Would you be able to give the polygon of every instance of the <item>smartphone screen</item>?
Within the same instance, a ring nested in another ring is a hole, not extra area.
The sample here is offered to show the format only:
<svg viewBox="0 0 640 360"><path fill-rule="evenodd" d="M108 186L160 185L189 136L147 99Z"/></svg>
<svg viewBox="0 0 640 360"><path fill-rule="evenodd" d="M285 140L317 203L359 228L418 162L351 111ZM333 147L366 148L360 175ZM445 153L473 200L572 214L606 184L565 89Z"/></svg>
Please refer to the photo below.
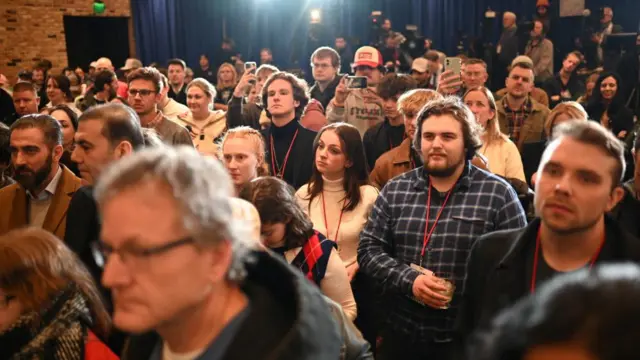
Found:
<svg viewBox="0 0 640 360"><path fill-rule="evenodd" d="M459 75L460 75L461 71L461 58L455 57L448 57L446 58L445 59L445 71L447 70L451 70L454 74Z"/></svg>
<svg viewBox="0 0 640 360"><path fill-rule="evenodd" d="M245 62L244 67L245 71L253 69L255 69L257 66L256 62Z"/></svg>
<svg viewBox="0 0 640 360"><path fill-rule="evenodd" d="M347 80L348 88L353 89L363 89L367 88L368 83L367 82L367 78L365 77L351 76L347 78Z"/></svg>

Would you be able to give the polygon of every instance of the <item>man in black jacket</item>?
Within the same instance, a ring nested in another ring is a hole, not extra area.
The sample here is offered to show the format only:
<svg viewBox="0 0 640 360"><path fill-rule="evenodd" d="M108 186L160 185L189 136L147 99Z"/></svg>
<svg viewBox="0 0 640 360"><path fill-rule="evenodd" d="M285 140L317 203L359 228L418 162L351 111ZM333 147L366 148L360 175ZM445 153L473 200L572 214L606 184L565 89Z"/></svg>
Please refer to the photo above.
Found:
<svg viewBox="0 0 640 360"><path fill-rule="evenodd" d="M115 308L113 318L114 325L121 330L135 334L122 354L122 359L151 360L173 358L210 359L339 359L342 341L338 328L318 288L314 286L296 269L266 252L254 250L259 240L251 236L243 220L234 216L232 183L222 164L217 160L201 156L196 150L186 147L162 147L140 151L119 162L102 174L95 191L103 225L101 233L102 247L106 262L102 283L113 290Z"/></svg>
<svg viewBox="0 0 640 360"><path fill-rule="evenodd" d="M640 261L640 241L621 229L617 223L606 215L623 196L621 181L625 168L624 145L599 123L572 121L558 126L551 142L545 151L537 175L535 201L536 211L539 217L522 230L504 231L488 234L477 240L470 253L467 268L466 291L458 321L458 333L462 340L469 337L476 330L484 328L499 311L511 305L527 294L535 292L541 284L557 274L591 267L595 264L625 261Z"/></svg>
<svg viewBox="0 0 640 360"><path fill-rule="evenodd" d="M322 105L325 110L335 94L336 89L342 77L338 75L341 65L341 59L338 53L334 50L328 47L319 47L311 56L311 64L313 71L313 76L315 83L310 89L310 97L319 101Z"/></svg>
<svg viewBox="0 0 640 360"><path fill-rule="evenodd" d="M310 180L313 162L313 143L317 134L316 132L305 128L300 124L299 120L308 101L306 84L289 72L280 72L269 77L262 90L262 102L271 121L271 126L261 131L265 141L266 161L269 166L271 175L282 179L292 186L297 189L306 184Z"/></svg>

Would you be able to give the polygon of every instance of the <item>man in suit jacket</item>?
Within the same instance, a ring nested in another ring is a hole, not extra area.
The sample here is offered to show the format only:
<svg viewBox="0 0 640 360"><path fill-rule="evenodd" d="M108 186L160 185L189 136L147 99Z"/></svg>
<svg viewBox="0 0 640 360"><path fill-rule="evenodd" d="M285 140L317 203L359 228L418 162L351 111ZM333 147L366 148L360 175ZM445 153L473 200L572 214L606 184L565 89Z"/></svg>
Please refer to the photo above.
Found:
<svg viewBox="0 0 640 360"><path fill-rule="evenodd" d="M62 238L65 232L68 206L72 196L81 185L81 180L59 162L63 152L61 127L55 119L47 115L35 114L22 117L11 126L10 143L12 162L15 169L15 179L18 183L5 187L0 190L0 223L0 235L13 229L25 226L37 226L49 231Z"/></svg>
<svg viewBox="0 0 640 360"><path fill-rule="evenodd" d="M78 164L81 176L85 183L92 185L106 166L144 146L143 132L138 117L134 111L124 105L113 103L94 107L84 112L78 120L78 128L75 135L76 146L71 156L72 160ZM92 186L87 186L76 193L71 200L69 206L69 225L63 240L78 255L99 282L101 273L101 264L96 264L90 245L97 240L100 230L100 226Z"/></svg>

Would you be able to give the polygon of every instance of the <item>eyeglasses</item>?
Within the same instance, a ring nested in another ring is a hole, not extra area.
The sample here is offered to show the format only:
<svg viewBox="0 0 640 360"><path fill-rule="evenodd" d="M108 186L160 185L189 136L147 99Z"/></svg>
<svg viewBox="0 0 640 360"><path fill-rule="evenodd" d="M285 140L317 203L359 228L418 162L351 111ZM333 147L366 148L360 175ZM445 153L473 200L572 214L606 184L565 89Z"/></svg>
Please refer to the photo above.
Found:
<svg viewBox="0 0 640 360"><path fill-rule="evenodd" d="M5 295L1 297L0 298L0 308L7 308L12 300L16 299L16 297L11 295Z"/></svg>
<svg viewBox="0 0 640 360"><path fill-rule="evenodd" d="M146 89L136 90L138 89L130 89L129 88L128 93L131 97L134 97L138 95L139 94L143 97L149 96L150 94L155 93L155 91Z"/></svg>
<svg viewBox="0 0 640 360"><path fill-rule="evenodd" d="M115 249L102 241L98 242L100 252L104 258L105 265L111 255L117 254L120 260L125 266L130 267L134 266L156 255L162 254L181 246L193 244L196 240L190 236L161 245L153 247L143 248L132 246L125 246L119 249Z"/></svg>

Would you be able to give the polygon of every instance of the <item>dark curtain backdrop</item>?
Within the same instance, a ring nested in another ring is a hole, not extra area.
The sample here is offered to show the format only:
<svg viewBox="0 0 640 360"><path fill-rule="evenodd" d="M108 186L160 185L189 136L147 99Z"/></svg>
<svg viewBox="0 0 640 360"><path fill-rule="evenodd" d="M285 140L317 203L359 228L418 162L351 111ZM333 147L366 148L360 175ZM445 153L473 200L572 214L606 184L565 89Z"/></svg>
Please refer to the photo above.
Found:
<svg viewBox="0 0 640 360"><path fill-rule="evenodd" d="M385 17L391 18L394 30L403 30L406 24L416 24L423 35L434 40L434 47L453 55L461 35L466 35L471 38L483 35L486 40L495 41L499 35L502 11L514 11L521 18L531 18L535 10L535 0L132 0L136 42L138 55L145 64L155 61L165 64L168 58L180 57L193 67L197 66L200 53L206 53L215 58L224 34L236 41L236 50L247 60L258 60L261 47L272 48L275 62L282 68L300 67L308 71L309 55L317 45L333 45L333 37L338 33L356 41L369 42L371 21L369 16L372 10L382 10ZM637 32L640 9L640 0L586 0L587 7L595 11L605 4L613 5L615 13L615 23L621 24L627 31ZM581 18L561 18L554 22L552 34L558 43L568 43L571 47L571 35L580 30ZM314 8L322 9L322 25L318 28L309 26L309 11ZM499 14L493 23L485 23L484 13L489 7ZM557 13L559 0L552 0L553 13Z"/></svg>

